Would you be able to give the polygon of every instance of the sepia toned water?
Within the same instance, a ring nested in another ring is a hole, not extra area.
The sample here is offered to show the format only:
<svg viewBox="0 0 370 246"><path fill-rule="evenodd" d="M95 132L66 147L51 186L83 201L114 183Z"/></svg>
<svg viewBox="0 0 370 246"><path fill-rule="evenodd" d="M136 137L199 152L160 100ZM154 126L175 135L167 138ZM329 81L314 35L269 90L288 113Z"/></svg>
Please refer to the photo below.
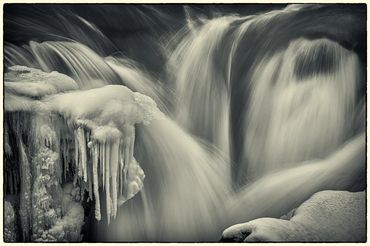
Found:
<svg viewBox="0 0 370 246"><path fill-rule="evenodd" d="M183 26L173 37L158 41L165 58L162 74L154 75L138 62L117 52L105 57L106 46L114 46L96 26L81 17L76 21L66 21L65 25L72 28L64 40L32 41L22 47L6 43L4 51L6 65L23 65L39 68L47 72L56 70L73 78L82 90L100 87L109 84L121 84L153 98L166 117L147 126L138 125L134 154L146 175L143 190L120 208L116 218L109 226L102 221L91 227L97 241L217 241L226 227L263 216L279 217L297 206L315 192L325 189L350 189L356 182L355 176L364 171L365 145L362 124L356 121L364 118L364 103L362 99L363 69L359 56L340 43L344 40L351 41L348 34L343 34L325 9L315 12L318 6L291 5L286 8L249 16L229 15L210 18L193 16L187 12L187 19ZM322 24L317 19L307 25L311 11L321 17ZM104 45L100 46L88 39L95 34ZM331 35L319 35L311 30L313 25L323 34L326 30ZM348 14L342 9L337 9L338 16ZM82 30L82 37L76 36L75 30ZM350 19L344 25L352 24ZM337 34L337 40L330 37Z"/></svg>

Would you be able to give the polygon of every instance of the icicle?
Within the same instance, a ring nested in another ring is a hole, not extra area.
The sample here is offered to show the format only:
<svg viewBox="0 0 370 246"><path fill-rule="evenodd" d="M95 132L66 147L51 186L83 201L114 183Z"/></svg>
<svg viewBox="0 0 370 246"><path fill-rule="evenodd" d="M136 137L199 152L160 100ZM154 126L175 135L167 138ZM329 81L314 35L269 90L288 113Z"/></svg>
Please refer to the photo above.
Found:
<svg viewBox="0 0 370 246"><path fill-rule="evenodd" d="M31 212L31 174L31 170L29 162L27 156L25 152L24 146L20 136L18 134L17 138L17 142L19 149L20 158L19 159L20 163L19 168L20 168L21 180L20 203L20 207L19 211L21 222L21 226L23 234L23 240L28 241L29 239L30 222Z"/></svg>
<svg viewBox="0 0 370 246"><path fill-rule="evenodd" d="M131 128L127 127L125 139L124 152L124 180L126 181L128 177L128 175L127 173L130 167L131 163L130 159L131 141L131 135L129 129ZM129 189L130 187L125 185L123 188L124 188L125 199L129 199L129 195L130 191Z"/></svg>
<svg viewBox="0 0 370 246"><path fill-rule="evenodd" d="M78 179L78 175L77 172L74 173L73 186L76 187Z"/></svg>
<svg viewBox="0 0 370 246"><path fill-rule="evenodd" d="M66 153L66 144L64 139L62 139L62 151L63 159L62 157L63 164L63 168L64 168L63 172L64 176L64 180L66 183L67 177L67 167L68 165Z"/></svg>
<svg viewBox="0 0 370 246"><path fill-rule="evenodd" d="M106 199L106 203L107 215L108 225L110 222L111 210L110 185L110 143L106 143L105 148L105 161L104 159L105 165L105 185Z"/></svg>
<svg viewBox="0 0 370 246"><path fill-rule="evenodd" d="M123 143L121 138L119 148L119 178L120 182L119 183L119 192L122 197L123 194L123 170L124 166L123 151Z"/></svg>
<svg viewBox="0 0 370 246"><path fill-rule="evenodd" d="M9 157L12 155L12 152L10 144L8 129L7 123L5 121L4 128L4 151L6 156Z"/></svg>
<svg viewBox="0 0 370 246"><path fill-rule="evenodd" d="M124 199L126 200L128 199L127 188L128 188L126 184L127 182L128 176L127 178L128 167L129 169L128 165L125 165L124 169L123 170L123 189Z"/></svg>
<svg viewBox="0 0 370 246"><path fill-rule="evenodd" d="M133 159L134 150L135 136L135 127L132 126L132 131L130 139L130 146L129 161L130 163Z"/></svg>
<svg viewBox="0 0 370 246"><path fill-rule="evenodd" d="M86 131L86 142L90 142L90 131Z"/></svg>
<svg viewBox="0 0 370 246"><path fill-rule="evenodd" d="M80 167L81 169L81 173L80 177L84 176L83 177L84 182L87 182L87 167L86 169L87 163L87 157L86 144L85 133L83 128L82 127L78 127L77 132L78 144L81 161Z"/></svg>
<svg viewBox="0 0 370 246"><path fill-rule="evenodd" d="M106 158L105 153L106 148L106 144L105 141L102 145L101 143L101 149L100 153L102 161L101 160L102 166L102 171L103 169L102 173L103 187L103 191L105 188L105 164L106 166L105 162Z"/></svg>
<svg viewBox="0 0 370 246"><path fill-rule="evenodd" d="M120 180L119 185L119 193L122 197L123 193L123 181L124 183L123 174L122 161L120 161L121 165L120 163L121 167L119 169L119 182Z"/></svg>
<svg viewBox="0 0 370 246"><path fill-rule="evenodd" d="M124 189L125 175L124 176L125 169L124 152L125 147L124 142L121 138L120 145L120 158L119 156L120 164L120 193L123 197L124 193Z"/></svg>
<svg viewBox="0 0 370 246"><path fill-rule="evenodd" d="M115 219L116 216L117 210L117 197L118 193L117 188L117 175L118 167L119 147L119 140L117 140L112 144L111 153L111 162L110 160L111 167L110 174L111 172L112 182L112 195L113 200L112 202L113 208L112 212Z"/></svg>
<svg viewBox="0 0 370 246"><path fill-rule="evenodd" d="M124 165L127 167L129 165L130 161L130 141L128 137L126 135L125 140L124 155L124 163L125 161Z"/></svg>
<svg viewBox="0 0 370 246"><path fill-rule="evenodd" d="M102 172L101 155L101 144L97 142L94 143L95 145L97 156L97 172L98 178L99 184L98 182L98 187L102 187Z"/></svg>
<svg viewBox="0 0 370 246"><path fill-rule="evenodd" d="M78 133L77 130L74 130L74 134L75 150L75 165L76 169L75 172L76 176L78 174L79 177L82 176L81 170L79 162L79 150L78 135L77 137Z"/></svg>
<svg viewBox="0 0 370 246"><path fill-rule="evenodd" d="M82 137L81 141L82 141L81 145L82 151L81 150L82 159L83 173L84 181L87 182L87 159L86 142L85 133L84 129L81 129Z"/></svg>
<svg viewBox="0 0 370 246"><path fill-rule="evenodd" d="M92 185L93 180L92 173L92 169L91 165L87 165L88 186L88 191L90 200L93 200L93 183Z"/></svg>
<svg viewBox="0 0 370 246"><path fill-rule="evenodd" d="M87 168L87 175L88 187L89 199L92 200L93 200L93 177L92 164L87 163L86 170ZM94 157L93 156L93 144L89 139L89 131L86 131L86 141L89 143L87 144L88 150L88 155L90 162L92 162Z"/></svg>
<svg viewBox="0 0 370 246"><path fill-rule="evenodd" d="M99 153L98 154L99 149L98 148L100 147L94 144L93 147L93 155L92 153L93 159L93 185L95 201L95 217L99 222L101 219L100 205L99 190L99 186L97 169Z"/></svg>
<svg viewBox="0 0 370 246"><path fill-rule="evenodd" d="M69 151L70 153L69 148L68 139L66 139L64 140L65 144L65 152L66 156L65 154L66 160L66 165L67 163L66 168L67 166L66 170L68 174L69 170L70 172L69 167L70 160L69 155Z"/></svg>
<svg viewBox="0 0 370 246"><path fill-rule="evenodd" d="M120 170L122 171L124 167L124 141L123 143L122 138L120 142L119 156L120 166Z"/></svg>

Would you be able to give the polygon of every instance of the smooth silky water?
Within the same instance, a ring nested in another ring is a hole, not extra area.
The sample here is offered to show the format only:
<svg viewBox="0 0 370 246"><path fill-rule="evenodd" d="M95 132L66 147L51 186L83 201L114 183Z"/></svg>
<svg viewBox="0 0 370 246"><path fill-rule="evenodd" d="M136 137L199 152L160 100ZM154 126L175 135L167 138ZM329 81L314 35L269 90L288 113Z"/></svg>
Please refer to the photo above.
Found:
<svg viewBox="0 0 370 246"><path fill-rule="evenodd" d="M39 68L47 72L56 70L71 76L82 90L113 84L123 84L132 90L151 96L166 115L163 119L153 121L149 126L140 125L137 129L134 155L145 172L144 187L139 194L120 207L116 218L108 225L102 221L94 225L95 238L100 241L217 241L226 227L263 216L279 217L297 206L316 192L325 189L349 189L357 180L352 177L364 170L365 147L363 129L355 120L364 119L364 104L358 91L362 69L358 56L334 41L326 38L305 38L285 37L286 44L267 34L255 35L258 28L264 30L280 18L285 22L301 11L307 11L304 6L299 5L258 15L245 17L229 16L211 19L187 20L187 24L171 42L173 47L168 51L165 76L156 78L145 71L138 63L123 56L101 56L105 52L94 42L88 42L88 32L79 40L74 33L66 33L71 40L39 42L32 41L23 47L5 44L5 60L8 65L23 65ZM84 25L106 45L110 44L107 38L94 25L79 17L79 22L68 22L68 26Z"/></svg>

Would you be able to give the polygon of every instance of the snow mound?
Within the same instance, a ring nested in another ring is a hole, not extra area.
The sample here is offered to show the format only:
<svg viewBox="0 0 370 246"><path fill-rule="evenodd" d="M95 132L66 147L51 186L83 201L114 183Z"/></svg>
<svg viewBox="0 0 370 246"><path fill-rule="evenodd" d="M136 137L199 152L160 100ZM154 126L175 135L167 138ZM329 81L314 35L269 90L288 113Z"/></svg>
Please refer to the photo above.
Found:
<svg viewBox="0 0 370 246"><path fill-rule="evenodd" d="M48 110L62 114L65 118L73 120L77 123L99 131L103 130L98 126L107 126L119 128L123 130L124 126L139 123L149 124L152 119L160 119L162 115L156 104L151 98L141 94L133 92L125 86L115 85L109 85L104 87L81 91L75 91L67 93L58 94L47 97L43 100ZM112 135L117 135L113 129L104 129L103 134Z"/></svg>
<svg viewBox="0 0 370 246"><path fill-rule="evenodd" d="M366 196L364 191L355 193L346 191L322 191L315 194L285 218L289 218L291 220L270 218L261 218L245 223L232 226L223 232L223 240L228 241L261 242L329 242L366 242Z"/></svg>
<svg viewBox="0 0 370 246"><path fill-rule="evenodd" d="M15 94L20 96L37 97L42 97L46 95L54 94L62 92L74 90L78 89L78 85L74 80L67 76L58 72L54 71L50 73L46 73L38 69L21 66L11 66L6 74L5 72L4 81L5 79L5 92Z"/></svg>
<svg viewBox="0 0 370 246"><path fill-rule="evenodd" d="M37 106L37 100L47 95L55 94L78 89L77 83L69 77L63 74L54 71L50 73L46 73L38 69L17 65L8 68L8 70L4 75L4 84L5 100L4 105L6 111L33 111Z"/></svg>

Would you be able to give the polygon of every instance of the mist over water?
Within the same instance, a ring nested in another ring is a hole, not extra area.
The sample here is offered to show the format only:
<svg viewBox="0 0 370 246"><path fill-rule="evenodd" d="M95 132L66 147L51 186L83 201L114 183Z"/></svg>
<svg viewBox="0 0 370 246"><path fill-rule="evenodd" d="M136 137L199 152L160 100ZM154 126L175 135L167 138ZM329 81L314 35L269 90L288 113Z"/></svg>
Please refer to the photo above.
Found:
<svg viewBox="0 0 370 246"><path fill-rule="evenodd" d="M233 224L267 216L279 217L293 209L316 192L325 189L349 189L356 184L358 173L364 172L365 156L364 127L365 101L362 89L366 83L363 76L366 63L358 53L364 46L359 25L355 25L363 16L362 8L347 9L340 6L292 5L271 11L266 10L250 15L222 14L218 9L211 17L193 13L193 8L184 8L184 22L171 27L171 15L157 7L150 8L152 15L139 8L127 10L131 14L140 12L141 25L147 27L153 22L156 27L168 30L162 35L151 33L159 54L157 62L149 63L131 58L125 50L120 50L126 43L117 44L117 35L126 36L124 32L118 34L111 30L105 30L113 36L112 40L94 23L70 11L61 13L57 18L66 28L57 32L59 26L44 24L29 18L18 20L18 25L29 24L43 40L31 39L21 46L6 42L4 52L5 66L20 65L39 68L47 73L56 70L73 78L82 91L111 84L120 84L151 97L166 116L147 125L137 126L134 155L146 174L143 190L119 209L117 217L109 226L104 221L91 225L92 239L100 241L214 241L220 239L222 231ZM144 45L147 39L135 36Z"/></svg>

